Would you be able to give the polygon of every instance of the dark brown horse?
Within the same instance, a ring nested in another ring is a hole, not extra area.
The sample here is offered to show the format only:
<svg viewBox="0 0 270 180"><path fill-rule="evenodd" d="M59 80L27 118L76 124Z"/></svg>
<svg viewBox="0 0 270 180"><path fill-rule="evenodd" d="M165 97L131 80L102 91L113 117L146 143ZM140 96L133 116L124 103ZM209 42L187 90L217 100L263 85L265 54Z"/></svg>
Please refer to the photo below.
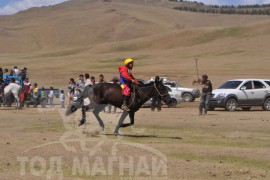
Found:
<svg viewBox="0 0 270 180"><path fill-rule="evenodd" d="M123 100L122 89L118 84L106 83L101 83L92 87L88 86L83 92L81 97L70 106L68 108L66 115L69 115L77 110L77 109L82 108L82 119L80 122L79 126L86 122L86 117L85 112L89 109L93 109L93 113L97 119L101 128L104 129L104 124L102 120L98 114L104 109L107 104L110 104L119 108L122 106ZM131 96L129 100L128 104L130 111L125 111L123 112L115 129L114 133L118 135L119 129L121 127L133 126L134 122L135 112L141 108L143 104L155 95L156 95L160 98L167 104L171 103L171 98L168 93L167 89L161 81L156 81L148 84L132 85L132 89ZM87 106L83 106L83 99L89 98L91 103ZM123 124L125 118L129 115L130 119L130 123Z"/></svg>

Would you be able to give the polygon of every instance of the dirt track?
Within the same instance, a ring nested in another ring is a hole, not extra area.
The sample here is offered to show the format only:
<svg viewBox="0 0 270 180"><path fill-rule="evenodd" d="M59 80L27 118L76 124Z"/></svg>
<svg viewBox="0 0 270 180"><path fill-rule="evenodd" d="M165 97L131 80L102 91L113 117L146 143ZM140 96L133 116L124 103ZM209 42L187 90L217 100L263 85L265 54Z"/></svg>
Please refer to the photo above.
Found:
<svg viewBox="0 0 270 180"><path fill-rule="evenodd" d="M214 178L223 179L269 179L270 157L269 151L270 145L270 124L269 113L257 109L247 112L242 111L228 112L221 110L211 112L206 116L198 117L197 103L182 104L177 108L173 109L163 108L161 112L152 112L148 109L142 109L136 114L135 127L123 129L120 132L126 136L115 137L112 133L118 118L116 114L100 113L106 124L105 132L98 134L99 128L90 111L88 115L88 121L85 127L77 128L76 123L80 116L80 112L70 118L63 117L64 112L57 109L53 110L28 109L16 111L12 108L1 108L0 132L2 140L0 146L1 150L0 154L1 160L0 169L1 179L44 179L49 178L56 179L63 175L63 179L93 178L98 179L119 179L118 175L123 178L130 177L137 179L156 179L160 177L164 179L210 179ZM157 160L161 167L155 175L153 161ZM26 158L25 171L21 171L23 162L21 158ZM85 159L86 167L80 174L80 167L83 163ZM62 145L75 148L73 153ZM111 157L115 157L116 161L110 167ZM59 172L49 171L50 167L55 170L58 164Z"/></svg>

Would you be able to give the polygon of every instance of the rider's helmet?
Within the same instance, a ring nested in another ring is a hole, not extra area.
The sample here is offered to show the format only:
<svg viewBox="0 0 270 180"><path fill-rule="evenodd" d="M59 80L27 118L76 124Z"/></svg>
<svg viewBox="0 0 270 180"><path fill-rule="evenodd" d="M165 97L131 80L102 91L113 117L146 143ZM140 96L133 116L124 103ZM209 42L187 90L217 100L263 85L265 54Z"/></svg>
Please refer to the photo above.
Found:
<svg viewBox="0 0 270 180"><path fill-rule="evenodd" d="M135 61L131 58L127 58L124 62L125 65L127 65L132 62Z"/></svg>

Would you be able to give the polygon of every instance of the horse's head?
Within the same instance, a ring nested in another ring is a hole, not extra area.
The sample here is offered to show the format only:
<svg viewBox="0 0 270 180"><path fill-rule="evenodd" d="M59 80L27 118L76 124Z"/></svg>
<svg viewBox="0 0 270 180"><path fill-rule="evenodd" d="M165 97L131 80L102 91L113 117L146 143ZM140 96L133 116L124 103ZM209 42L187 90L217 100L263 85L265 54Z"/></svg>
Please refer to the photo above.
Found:
<svg viewBox="0 0 270 180"><path fill-rule="evenodd" d="M68 116L73 113L77 110L81 108L82 108L83 104L84 103L77 99L75 100L67 107L66 116Z"/></svg>
<svg viewBox="0 0 270 180"><path fill-rule="evenodd" d="M156 93L157 93L159 98L162 100L168 105L172 103L172 100L168 92L168 90L164 84L163 84L162 80L155 79L155 83L154 86L155 84Z"/></svg>

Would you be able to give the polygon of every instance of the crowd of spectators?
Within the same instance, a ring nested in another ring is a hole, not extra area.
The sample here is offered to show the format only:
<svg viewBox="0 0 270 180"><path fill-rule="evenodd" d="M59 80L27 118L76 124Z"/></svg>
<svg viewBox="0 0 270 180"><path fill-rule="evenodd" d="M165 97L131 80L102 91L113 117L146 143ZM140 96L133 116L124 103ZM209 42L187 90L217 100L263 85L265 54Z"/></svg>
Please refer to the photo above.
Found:
<svg viewBox="0 0 270 180"><path fill-rule="evenodd" d="M19 69L18 66L14 66L14 68L9 70L8 68L2 69L0 66L0 94L1 92L0 107L2 103L5 106L11 106L11 105L14 100L12 96L4 98L3 94L4 92L4 88L11 83L12 83L11 80L15 79L15 83L19 84L22 88L22 90L21 94L19 94L22 106L23 108L25 105L28 107L30 106L28 105L33 103L33 107L36 108L38 107L38 103L40 102L42 108L46 108L47 101L49 100L49 107L52 108L54 107L54 94L53 87L50 88L49 94L47 94L44 87L43 86L40 90L37 83L31 83L27 68L26 67L22 68Z"/></svg>
<svg viewBox="0 0 270 180"><path fill-rule="evenodd" d="M2 69L0 66L0 92L3 96L4 87L11 83L11 79L15 79L15 83L19 84L22 88L22 94L20 95L23 108L25 106L29 107L29 104L33 104L33 108L38 108L38 104L40 104L41 108L46 108L46 104L50 108L54 108L54 99L55 95L54 93L54 89L52 86L48 91L43 85L40 89L36 82L32 84L26 67L20 69L15 65L14 68L9 70L8 68ZM77 80L71 77L68 86L68 91L67 96L68 94L69 104L73 99L73 97L77 97L81 94L85 87L90 85L94 85L98 83L106 83L106 81L103 74L99 74L99 78L96 82L95 76L90 76L87 72L85 75L81 74ZM60 107L65 109L65 95L64 90L61 90L60 96ZM116 113L116 108L111 105L108 105L108 113ZM119 80L114 76L110 82L117 84ZM1 104L8 105L3 97L0 101L0 107Z"/></svg>
<svg viewBox="0 0 270 180"><path fill-rule="evenodd" d="M87 72L86 74L82 75L84 74L79 75L79 77L76 82L75 82L74 78L70 78L70 80L68 86L68 95L69 103L71 103L74 97L77 97L81 94L85 87L90 85L91 86L100 83L104 83L108 82L105 79L103 74L102 74L99 75L99 79L97 82L95 76L90 76ZM112 110L112 106L110 105L108 105L108 113L115 113L117 108L115 107L113 107L113 112ZM117 77L113 77L111 81L109 82L117 84L119 80L118 79ZM105 108L104 111L105 113Z"/></svg>

